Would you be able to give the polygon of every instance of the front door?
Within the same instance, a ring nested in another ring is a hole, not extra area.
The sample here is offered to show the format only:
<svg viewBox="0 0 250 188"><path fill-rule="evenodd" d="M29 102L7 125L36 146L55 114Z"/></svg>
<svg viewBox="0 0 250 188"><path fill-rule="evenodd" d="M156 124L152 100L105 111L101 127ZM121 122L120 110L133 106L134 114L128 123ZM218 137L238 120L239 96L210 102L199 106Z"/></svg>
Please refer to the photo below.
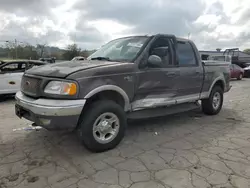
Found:
<svg viewBox="0 0 250 188"><path fill-rule="evenodd" d="M173 60L172 55L172 48L170 40L166 37L162 36L158 38L151 44L147 54L145 55L148 57L152 55L155 55L161 58L162 62L161 66L155 66L155 67L151 65L147 62L140 62L146 65L138 71L137 76L135 92L136 94L134 99L132 103L132 109L135 110L150 108L168 105L175 104L174 96L175 98L177 91L175 84L180 72L178 70ZM165 49L166 51L162 50L160 49ZM143 58L147 60L149 58Z"/></svg>
<svg viewBox="0 0 250 188"><path fill-rule="evenodd" d="M11 63L4 65L0 70L0 81L1 79L0 86L0 94L13 94L20 90L21 80L23 73L25 70L25 64L15 63Z"/></svg>

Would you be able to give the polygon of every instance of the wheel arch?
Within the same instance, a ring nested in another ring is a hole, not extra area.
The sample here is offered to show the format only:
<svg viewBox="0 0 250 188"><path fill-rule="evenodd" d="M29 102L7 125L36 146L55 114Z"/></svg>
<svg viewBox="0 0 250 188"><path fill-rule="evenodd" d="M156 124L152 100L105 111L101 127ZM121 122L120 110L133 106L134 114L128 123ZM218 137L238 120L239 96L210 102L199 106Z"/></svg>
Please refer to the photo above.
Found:
<svg viewBox="0 0 250 188"><path fill-rule="evenodd" d="M223 77L219 77L215 79L211 85L209 91L209 96L212 90L216 85L221 87L224 92L225 88L225 84L226 86L225 81L225 80Z"/></svg>
<svg viewBox="0 0 250 188"><path fill-rule="evenodd" d="M121 88L117 86L113 85L103 85L105 86L100 86L94 89L87 94L84 98L88 100L93 98L93 97L105 95L112 94L110 95L115 96L114 100L119 100L118 104L119 104L123 107L125 112L130 111L131 107L129 98L125 91ZM123 100L122 105L120 102L120 100Z"/></svg>

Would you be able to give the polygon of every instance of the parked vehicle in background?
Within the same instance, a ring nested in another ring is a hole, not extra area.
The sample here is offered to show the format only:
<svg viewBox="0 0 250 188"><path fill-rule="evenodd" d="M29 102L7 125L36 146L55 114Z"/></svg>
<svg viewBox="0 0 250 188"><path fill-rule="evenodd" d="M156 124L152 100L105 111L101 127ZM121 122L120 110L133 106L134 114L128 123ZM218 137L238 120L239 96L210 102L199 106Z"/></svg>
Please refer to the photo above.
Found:
<svg viewBox="0 0 250 188"><path fill-rule="evenodd" d="M249 78L250 76L250 64L246 64L246 67L244 69L244 77L245 77Z"/></svg>
<svg viewBox="0 0 250 188"><path fill-rule="evenodd" d="M52 57L53 58L39 58L39 61L41 61L49 63L55 63L56 58Z"/></svg>
<svg viewBox="0 0 250 188"><path fill-rule="evenodd" d="M228 62L229 64L233 63L231 62L232 58L230 55L211 55L205 54L201 52L200 51L201 57L202 60L206 60L221 61Z"/></svg>
<svg viewBox="0 0 250 188"><path fill-rule="evenodd" d="M244 69L235 64L231 64L230 67L230 74L231 78L235 78L239 80L243 80L242 79L244 76Z"/></svg>
<svg viewBox="0 0 250 188"><path fill-rule="evenodd" d="M222 61L201 61L200 55L194 43L189 40L177 38L173 35L165 35L160 34L151 36L135 36L116 39L103 46L84 61L65 62L48 65L27 71L23 77L21 91L16 94L16 116L25 118L33 122L35 126L40 126L50 130L75 130L83 143L90 151L99 152L111 149L118 145L124 136L127 125L127 119L133 119L154 117L177 113L194 109L199 106L198 100L202 100L202 108L204 113L210 115L218 114L222 108L224 92L230 91L230 76L229 63Z"/></svg>
<svg viewBox="0 0 250 188"><path fill-rule="evenodd" d="M85 57L81 56L76 56L78 57L74 57L71 61L82 61L86 59Z"/></svg>
<svg viewBox="0 0 250 188"><path fill-rule="evenodd" d="M21 79L24 72L29 69L33 67L44 65L45 63L40 61L32 60L15 60L11 61L1 61L0 64L0 95L5 94L14 94L18 91L20 90Z"/></svg>
<svg viewBox="0 0 250 188"><path fill-rule="evenodd" d="M232 64L235 64L241 67L241 68L245 68L250 62L250 57L249 55L245 53L240 51L239 48L229 48L224 51L223 55L230 55L232 58Z"/></svg>

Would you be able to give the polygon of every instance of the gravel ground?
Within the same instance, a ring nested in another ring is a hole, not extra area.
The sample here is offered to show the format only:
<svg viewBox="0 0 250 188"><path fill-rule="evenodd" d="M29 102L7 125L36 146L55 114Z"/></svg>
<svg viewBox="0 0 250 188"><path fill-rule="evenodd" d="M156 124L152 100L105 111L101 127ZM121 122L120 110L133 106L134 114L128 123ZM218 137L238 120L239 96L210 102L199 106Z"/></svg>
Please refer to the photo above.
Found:
<svg viewBox="0 0 250 188"><path fill-rule="evenodd" d="M88 152L78 141L73 133L57 132L49 132L45 130L26 130L12 131L18 128L27 127L31 122L18 119L14 113L14 99L6 99L0 102L0 188L12 187L19 188L65 188L140 188L190 188L194 187L201 188L215 187L220 188L229 188L233 187L246 188L250 187L250 118L250 96L250 79L239 81L232 81L233 86L230 92L226 94L223 109L219 115L213 117L203 115L200 111L191 112L160 118L133 122L129 124L126 137L116 149L103 153L96 154Z"/></svg>

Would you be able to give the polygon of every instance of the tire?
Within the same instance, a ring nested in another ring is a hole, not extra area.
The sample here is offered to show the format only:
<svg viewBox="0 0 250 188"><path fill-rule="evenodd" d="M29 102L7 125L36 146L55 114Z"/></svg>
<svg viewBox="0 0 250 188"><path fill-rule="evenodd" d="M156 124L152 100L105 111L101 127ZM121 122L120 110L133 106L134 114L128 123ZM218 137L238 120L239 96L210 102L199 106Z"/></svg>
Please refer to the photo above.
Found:
<svg viewBox="0 0 250 188"><path fill-rule="evenodd" d="M242 80L243 76L242 72L238 77L237 80Z"/></svg>
<svg viewBox="0 0 250 188"><path fill-rule="evenodd" d="M124 136L127 125L126 115L122 107L114 102L109 100L101 100L91 104L86 108L88 108L85 112L80 120L77 131L79 137L83 145L89 150L93 152L103 152L114 148L120 143ZM113 117L116 121L113 123L108 123L110 119L105 119L109 117ZM112 132L108 130L113 130L113 134L105 132ZM99 119L103 118L103 121L99 120ZM102 134L105 136L101 138ZM96 133L94 130L95 127Z"/></svg>
<svg viewBox="0 0 250 188"><path fill-rule="evenodd" d="M214 87L211 92L209 98L207 99L202 100L202 110L205 114L210 115L215 115L219 113L222 107L223 103L223 93L224 93L222 88L219 86L214 86ZM219 101L220 102L216 101L218 102L217 106L215 106L214 101L215 98L216 100L216 96Z"/></svg>

